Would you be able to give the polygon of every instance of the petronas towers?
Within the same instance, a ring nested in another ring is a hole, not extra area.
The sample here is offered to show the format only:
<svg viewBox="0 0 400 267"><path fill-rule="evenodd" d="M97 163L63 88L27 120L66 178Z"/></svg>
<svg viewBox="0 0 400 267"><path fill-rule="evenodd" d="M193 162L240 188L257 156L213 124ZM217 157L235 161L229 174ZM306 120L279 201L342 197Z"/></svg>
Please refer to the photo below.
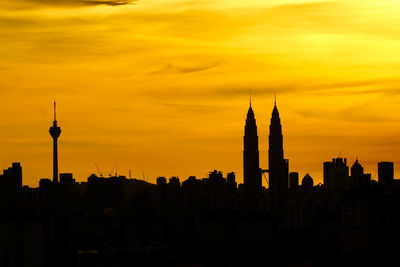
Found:
<svg viewBox="0 0 400 267"><path fill-rule="evenodd" d="M259 159L258 139L256 119L250 102L250 106L247 115L245 127L243 159L244 175L244 190L247 195L254 195L262 192L262 172L269 172L269 190L271 203L271 207L278 217L284 217L283 213L286 209L286 202L288 191L288 160L284 158L282 128L278 110L275 102L270 122L269 133L268 168L268 170L263 170L260 168Z"/></svg>

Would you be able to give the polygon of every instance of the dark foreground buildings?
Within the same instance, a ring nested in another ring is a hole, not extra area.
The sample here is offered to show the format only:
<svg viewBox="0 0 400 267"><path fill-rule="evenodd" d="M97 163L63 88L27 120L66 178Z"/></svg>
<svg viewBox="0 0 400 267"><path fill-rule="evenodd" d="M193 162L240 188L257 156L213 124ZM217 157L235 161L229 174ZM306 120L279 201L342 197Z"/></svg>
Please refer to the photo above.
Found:
<svg viewBox="0 0 400 267"><path fill-rule="evenodd" d="M54 140L53 179L41 179L38 188L32 188L22 185L22 169L20 163L14 163L0 175L0 266L202 266L388 266L391 260L398 266L397 252L400 248L400 182L394 178L393 162L378 162L378 181L372 180L357 159L350 169L345 158L335 158L323 164L323 184L316 184L309 174L300 177L298 172L289 172L288 160L284 158L282 127L276 102L272 112L269 134L268 167L264 169L260 166L257 127L253 107L249 108L245 124L243 157L244 183L238 185L235 173L229 173L225 176L215 169L202 179L191 176L182 181L177 177L158 177L156 185L137 179L129 179L123 176L99 177L93 174L84 182L77 183L72 173L58 173L57 150L57 139L61 131L55 118L50 133ZM269 188L262 186L262 178L268 176Z"/></svg>

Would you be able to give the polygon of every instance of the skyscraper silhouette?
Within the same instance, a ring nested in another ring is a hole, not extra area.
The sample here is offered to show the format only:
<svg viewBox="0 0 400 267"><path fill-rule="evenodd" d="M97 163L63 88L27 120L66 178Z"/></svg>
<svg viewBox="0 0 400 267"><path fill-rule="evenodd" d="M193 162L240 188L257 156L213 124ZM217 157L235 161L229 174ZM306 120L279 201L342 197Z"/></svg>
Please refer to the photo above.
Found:
<svg viewBox="0 0 400 267"><path fill-rule="evenodd" d="M332 162L324 162L324 186L325 184L327 190L329 191L336 192L343 192L346 188L346 183L348 179L349 175L349 169L347 165L347 159L338 157L333 159L332 158Z"/></svg>
<svg viewBox="0 0 400 267"><path fill-rule="evenodd" d="M392 162L379 162L378 165L378 182L381 184L389 184L393 183L394 177L394 163Z"/></svg>
<svg viewBox="0 0 400 267"><path fill-rule="evenodd" d="M269 132L269 150L268 152L269 156L268 160L269 172L269 180L273 212L283 221L286 213L286 205L288 190L288 160L284 159L283 144L283 140L282 129L278 110L276 104L276 99L274 105L272 114Z"/></svg>
<svg viewBox="0 0 400 267"><path fill-rule="evenodd" d="M58 153L57 140L61 133L61 131L60 127L57 126L56 113L56 103L54 100L54 118L53 125L50 127L49 132L51 136L53 139L53 181L54 183L58 183Z"/></svg>
<svg viewBox="0 0 400 267"><path fill-rule="evenodd" d="M250 101L250 106L247 115L245 127L244 142L243 160L244 168L244 186L246 193L252 194L260 192L262 185L261 173L259 166L259 157L258 142L257 127L255 118Z"/></svg>
<svg viewBox="0 0 400 267"><path fill-rule="evenodd" d="M364 169L360 163L359 164L358 157L351 168L351 174L348 180L347 187L345 188L350 189L355 189L353 188L359 189L360 187L364 187L371 183L371 174L366 174L364 173Z"/></svg>

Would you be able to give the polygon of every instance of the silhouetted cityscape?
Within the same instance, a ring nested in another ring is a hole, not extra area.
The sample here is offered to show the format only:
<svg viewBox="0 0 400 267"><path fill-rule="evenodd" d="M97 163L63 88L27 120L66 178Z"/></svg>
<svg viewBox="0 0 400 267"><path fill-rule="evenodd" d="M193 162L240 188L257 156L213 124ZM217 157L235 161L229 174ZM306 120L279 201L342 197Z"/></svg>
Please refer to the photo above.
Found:
<svg viewBox="0 0 400 267"><path fill-rule="evenodd" d="M269 128L268 163L260 163L257 127L254 110L250 102L245 123L243 145L243 184L238 185L234 171L225 175L217 170L210 171L207 178L191 176L182 181L177 177L158 177L156 184L124 176L103 177L102 173L90 175L86 182L76 182L72 173L58 173L58 139L61 133L56 116L56 105L54 101L54 120L49 132L53 140L53 179L40 179L38 188L23 186L21 163L14 163L0 175L0 266L200 266L347 266L386 265L397 258L396 252L400 249L400 180L394 179L394 162L378 162L378 181L372 180L370 174L365 172L358 159L349 167L346 158L338 157L323 163L323 184L315 185L312 177L307 173L299 182L299 173L289 171L289 160L284 158L283 134L279 111L275 100ZM268 189L262 186L263 178L268 184ZM260 165L269 167L263 170Z"/></svg>

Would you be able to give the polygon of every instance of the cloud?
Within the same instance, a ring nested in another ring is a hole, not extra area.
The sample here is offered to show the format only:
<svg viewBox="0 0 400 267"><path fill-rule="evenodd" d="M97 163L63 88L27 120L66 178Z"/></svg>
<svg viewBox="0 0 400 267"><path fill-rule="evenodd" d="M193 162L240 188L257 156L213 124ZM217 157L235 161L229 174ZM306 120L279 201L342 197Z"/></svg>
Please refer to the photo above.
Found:
<svg viewBox="0 0 400 267"><path fill-rule="evenodd" d="M87 6L100 5L117 6L133 4L139 0L19 0L19 2L23 3L27 3L40 5L57 6Z"/></svg>
<svg viewBox="0 0 400 267"><path fill-rule="evenodd" d="M102 0L80 0L82 1L77 1L84 4L91 5L103 5L116 6L132 4L138 0L110 0L106 1Z"/></svg>
<svg viewBox="0 0 400 267"><path fill-rule="evenodd" d="M182 67L171 64L167 64L166 66L159 70L152 72L148 73L151 74L181 74L197 72L203 71L214 68L220 64L218 63L213 63L208 65L200 66L184 66Z"/></svg>

